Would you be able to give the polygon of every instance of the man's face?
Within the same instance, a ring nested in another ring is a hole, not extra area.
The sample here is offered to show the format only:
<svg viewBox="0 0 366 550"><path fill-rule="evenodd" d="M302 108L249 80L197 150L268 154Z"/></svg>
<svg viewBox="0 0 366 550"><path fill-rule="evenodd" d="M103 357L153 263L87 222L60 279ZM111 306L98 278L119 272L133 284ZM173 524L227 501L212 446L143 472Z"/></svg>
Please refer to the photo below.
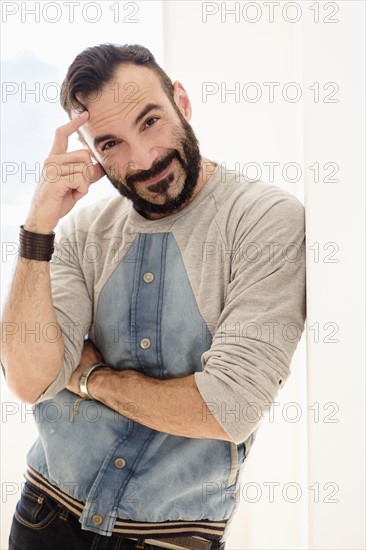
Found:
<svg viewBox="0 0 366 550"><path fill-rule="evenodd" d="M201 161L197 139L190 125L177 107L173 105L164 91L157 75L151 69L129 64L120 67L110 83L106 84L100 93L86 100L86 106L89 112L89 119L82 129L81 134L96 158L102 165L110 181L122 195L132 200L135 208L143 214L154 214L167 215L180 209L189 201L198 183Z"/></svg>

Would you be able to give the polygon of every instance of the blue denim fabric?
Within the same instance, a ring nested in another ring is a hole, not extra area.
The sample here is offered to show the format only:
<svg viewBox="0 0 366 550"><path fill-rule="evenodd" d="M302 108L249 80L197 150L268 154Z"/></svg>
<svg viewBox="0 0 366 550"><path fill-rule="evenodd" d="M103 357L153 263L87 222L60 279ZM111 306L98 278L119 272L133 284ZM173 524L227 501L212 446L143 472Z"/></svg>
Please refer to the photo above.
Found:
<svg viewBox="0 0 366 550"><path fill-rule="evenodd" d="M142 522L226 520L232 515L235 505L234 489L239 471L248 453L252 436L245 442L238 445L229 441L180 437L156 431L123 416L123 411L117 412L93 400L80 403L77 416L70 422L74 405L79 397L65 389L52 398L35 405L34 414L40 436L27 455L28 464L54 485L75 499L86 504L81 519L83 528L101 535L111 535L117 517ZM149 376L160 378L172 378L188 375L202 370L201 355L211 347L212 338L198 307L183 260L181 252L172 233L137 234L127 253L117 265L101 290L96 311L94 340L108 366L117 370L132 368ZM96 527L91 518L96 514L102 516L103 522ZM139 343L145 338L149 338L151 346L144 350ZM147 283L143 276L146 272L154 274L152 282ZM124 468L116 467L116 459L124 459Z"/></svg>
<svg viewBox="0 0 366 550"><path fill-rule="evenodd" d="M27 481L24 487L14 515L9 540L9 550L105 550L135 550L137 542L125 538L120 535L105 536L81 529L78 519L45 493ZM225 543L213 542L210 550L224 550ZM159 549L155 545L145 544L143 550L152 550ZM143 546L140 539L140 546Z"/></svg>

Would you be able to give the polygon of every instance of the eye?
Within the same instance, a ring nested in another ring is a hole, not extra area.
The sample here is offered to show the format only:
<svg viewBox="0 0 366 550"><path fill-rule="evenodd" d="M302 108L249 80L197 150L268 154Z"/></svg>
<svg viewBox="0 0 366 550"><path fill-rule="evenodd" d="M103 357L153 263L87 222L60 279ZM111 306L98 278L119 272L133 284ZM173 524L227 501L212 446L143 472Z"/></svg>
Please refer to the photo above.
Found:
<svg viewBox="0 0 366 550"><path fill-rule="evenodd" d="M102 146L102 151L108 150L109 149L113 147L117 142L115 140L111 140L107 142Z"/></svg>
<svg viewBox="0 0 366 550"><path fill-rule="evenodd" d="M145 125L147 125L149 127L153 125L154 123L155 125L155 121L158 120L158 117L154 116L156 117L150 117L150 118L146 120Z"/></svg>

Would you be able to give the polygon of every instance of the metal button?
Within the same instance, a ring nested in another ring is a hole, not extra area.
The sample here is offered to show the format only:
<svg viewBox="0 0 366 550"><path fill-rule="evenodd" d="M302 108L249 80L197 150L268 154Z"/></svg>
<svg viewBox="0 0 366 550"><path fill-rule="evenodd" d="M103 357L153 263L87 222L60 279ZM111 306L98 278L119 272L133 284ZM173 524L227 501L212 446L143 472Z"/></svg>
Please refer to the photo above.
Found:
<svg viewBox="0 0 366 550"><path fill-rule="evenodd" d="M91 519L93 524L95 525L99 525L103 523L103 517L97 514L94 514Z"/></svg>
<svg viewBox="0 0 366 550"><path fill-rule="evenodd" d="M151 283L154 279L154 274L150 272L146 272L143 276L143 280L147 283Z"/></svg>
<svg viewBox="0 0 366 550"><path fill-rule="evenodd" d="M143 338L140 342L140 344L141 348L146 349L148 349L151 345L151 341L147 338Z"/></svg>
<svg viewBox="0 0 366 550"><path fill-rule="evenodd" d="M116 459L114 463L117 468L122 468L126 465L126 461L122 458L120 457Z"/></svg>

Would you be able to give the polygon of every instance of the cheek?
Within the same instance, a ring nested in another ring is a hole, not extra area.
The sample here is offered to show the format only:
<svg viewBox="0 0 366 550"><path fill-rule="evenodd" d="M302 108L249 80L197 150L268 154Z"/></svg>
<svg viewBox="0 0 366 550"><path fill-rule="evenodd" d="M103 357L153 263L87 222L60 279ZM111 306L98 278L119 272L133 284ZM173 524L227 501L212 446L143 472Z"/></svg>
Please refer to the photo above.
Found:
<svg viewBox="0 0 366 550"><path fill-rule="evenodd" d="M161 123L156 126L155 131L151 131L149 135L150 138L155 141L156 145L162 147L170 148L177 143L177 130L176 126L175 126L170 123L166 121L158 121Z"/></svg>
<svg viewBox="0 0 366 550"><path fill-rule="evenodd" d="M101 163L106 172L111 175L115 177L124 177L128 169L128 164L121 155L116 152L112 152L103 158Z"/></svg>
<svg viewBox="0 0 366 550"><path fill-rule="evenodd" d="M108 176L112 178L124 179L124 173L122 165L116 161L114 161L110 159L106 160L107 159L103 159L101 163L107 175Z"/></svg>

